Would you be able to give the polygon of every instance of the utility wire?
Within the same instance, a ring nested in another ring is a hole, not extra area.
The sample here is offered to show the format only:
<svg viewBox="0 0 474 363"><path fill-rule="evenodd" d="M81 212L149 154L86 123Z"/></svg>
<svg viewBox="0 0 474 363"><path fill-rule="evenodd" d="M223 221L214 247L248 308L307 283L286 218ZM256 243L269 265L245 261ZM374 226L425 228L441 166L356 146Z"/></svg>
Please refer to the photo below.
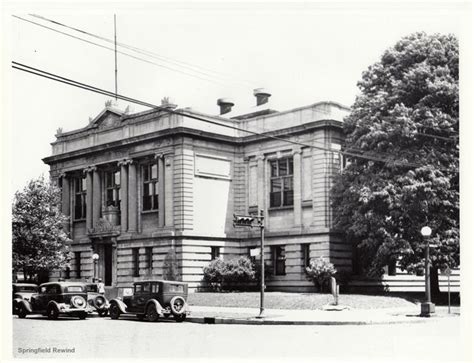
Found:
<svg viewBox="0 0 474 363"><path fill-rule="evenodd" d="M214 74L214 77L217 76L226 78L232 80L233 78L229 76L224 73L213 70L189 63L168 57L163 56L153 52L123 43L117 41L117 45L127 49L132 50L136 52L159 60L177 65L181 67L186 68L198 73L209 76L210 74ZM106 42L113 43L114 41L108 38L74 27L36 14L28 14L31 16L54 24L90 36L101 40ZM255 82L243 81L239 80L239 82L243 82L249 86L253 86Z"/></svg>
<svg viewBox="0 0 474 363"><path fill-rule="evenodd" d="M117 98L133 103L148 107L171 114L178 115L211 124L239 131L254 135L285 142L287 143L339 154L345 156L386 163L389 162L395 165L417 168L427 166L422 164L399 161L395 159L387 159L363 154L363 155L347 151L337 150L325 147L295 141L271 135L269 133L263 133L247 130L234 126L225 124L183 112L161 107L153 104L122 95L117 94ZM115 93L67 78L13 61L11 66L15 69L72 86L90 91L112 97L115 97Z"/></svg>
<svg viewBox="0 0 474 363"><path fill-rule="evenodd" d="M122 51L117 51L117 53L121 54L134 59L154 65L163 68L186 75L200 79L209 82L221 85L226 85L225 83L218 81L202 77L197 75L172 68L168 66L164 65L148 60L144 59ZM93 45L115 52L114 48L99 44L67 33L27 19L14 15L11 16L21 20L41 27L70 37L84 42Z"/></svg>

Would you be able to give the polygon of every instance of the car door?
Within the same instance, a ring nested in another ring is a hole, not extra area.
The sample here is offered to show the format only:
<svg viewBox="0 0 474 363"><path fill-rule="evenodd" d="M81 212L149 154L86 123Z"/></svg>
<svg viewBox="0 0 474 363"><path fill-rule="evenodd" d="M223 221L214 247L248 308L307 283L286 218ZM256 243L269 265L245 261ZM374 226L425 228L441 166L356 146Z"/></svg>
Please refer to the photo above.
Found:
<svg viewBox="0 0 474 363"><path fill-rule="evenodd" d="M147 299L149 294L150 284L148 283L142 283L135 285L135 287L134 294L131 301L131 305L129 310L132 312L143 312L145 308L145 305L148 299Z"/></svg>

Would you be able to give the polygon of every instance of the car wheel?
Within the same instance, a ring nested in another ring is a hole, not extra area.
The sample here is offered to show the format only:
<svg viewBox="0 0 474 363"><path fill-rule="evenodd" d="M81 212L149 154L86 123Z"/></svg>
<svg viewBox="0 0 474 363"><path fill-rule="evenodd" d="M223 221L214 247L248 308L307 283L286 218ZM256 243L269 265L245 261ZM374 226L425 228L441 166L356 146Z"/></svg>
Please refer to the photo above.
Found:
<svg viewBox="0 0 474 363"><path fill-rule="evenodd" d="M145 314L136 314L136 316L139 321L143 321L145 317Z"/></svg>
<svg viewBox="0 0 474 363"><path fill-rule="evenodd" d="M53 305L52 305L47 308L47 315L48 319L53 320L59 319L58 318L59 313L57 309L54 305Z"/></svg>
<svg viewBox="0 0 474 363"><path fill-rule="evenodd" d="M171 315L171 313L164 313L163 316L164 314L165 318L169 318Z"/></svg>
<svg viewBox="0 0 474 363"><path fill-rule="evenodd" d="M17 316L20 318L25 318L27 314L27 312L24 306L20 305L17 308Z"/></svg>
<svg viewBox="0 0 474 363"><path fill-rule="evenodd" d="M172 298L170 302L170 307L172 312L174 316L179 315L180 315L184 312L185 306L185 301L183 297L179 296L176 296Z"/></svg>
<svg viewBox="0 0 474 363"><path fill-rule="evenodd" d="M148 321L152 322L156 322L158 320L159 316L155 305L154 304L150 304L147 308L147 317Z"/></svg>
<svg viewBox="0 0 474 363"><path fill-rule="evenodd" d="M118 306L116 305L118 304L113 304L110 308L110 315L111 319L118 319L120 315L120 311Z"/></svg>
<svg viewBox="0 0 474 363"><path fill-rule="evenodd" d="M87 313L85 312L80 312L82 313L79 313L78 317L80 317L78 318L82 320L86 319L87 315Z"/></svg>
<svg viewBox="0 0 474 363"><path fill-rule="evenodd" d="M178 315L175 315L174 318L176 322L181 322L185 321L186 317L186 314L182 314Z"/></svg>

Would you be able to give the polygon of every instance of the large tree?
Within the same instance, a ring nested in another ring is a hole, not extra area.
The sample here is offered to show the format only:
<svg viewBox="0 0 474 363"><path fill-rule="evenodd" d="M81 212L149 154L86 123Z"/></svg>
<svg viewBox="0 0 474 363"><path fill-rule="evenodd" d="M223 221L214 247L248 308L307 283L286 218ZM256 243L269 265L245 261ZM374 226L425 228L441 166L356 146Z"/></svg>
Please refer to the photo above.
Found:
<svg viewBox="0 0 474 363"><path fill-rule="evenodd" d="M379 61L365 71L358 85L361 91L344 123L345 145L349 165L336 177L332 192L336 228L345 232L347 236L357 247L360 265L367 275L381 275L384 266L397 262L402 268L412 272L423 272L423 254L424 242L419 230L426 225L433 229L431 243L439 246L430 250L433 269L459 265L459 148L458 141L459 119L458 74L458 40L452 35L416 33L402 39L384 53Z"/></svg>
<svg viewBox="0 0 474 363"><path fill-rule="evenodd" d="M60 211L60 189L46 182L42 177L38 179L30 181L23 191L16 192L13 203L12 214L12 253L13 269L18 272L24 272L26 280L32 280L36 276L40 276L54 269L64 269L67 265L67 260L69 256L68 247L69 240L63 228L63 224L68 220Z"/></svg>

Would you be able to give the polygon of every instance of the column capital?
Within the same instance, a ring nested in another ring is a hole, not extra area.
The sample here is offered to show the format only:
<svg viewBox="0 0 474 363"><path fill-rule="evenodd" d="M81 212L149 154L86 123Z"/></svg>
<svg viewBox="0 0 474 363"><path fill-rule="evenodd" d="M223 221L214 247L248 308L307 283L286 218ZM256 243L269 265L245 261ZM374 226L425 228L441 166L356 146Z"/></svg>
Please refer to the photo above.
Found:
<svg viewBox="0 0 474 363"><path fill-rule="evenodd" d="M162 159L164 158L164 154L162 153L155 153L154 155L154 159Z"/></svg>
<svg viewBox="0 0 474 363"><path fill-rule="evenodd" d="M292 155L297 155L297 154L301 155L302 151L302 148L298 146L294 148L292 152Z"/></svg>
<svg viewBox="0 0 474 363"><path fill-rule="evenodd" d="M58 175L58 177L62 178L66 178L67 176L66 172L60 172Z"/></svg>
<svg viewBox="0 0 474 363"><path fill-rule="evenodd" d="M118 166L125 166L133 163L133 160L131 159L122 159L124 160L119 160L117 163Z"/></svg>
<svg viewBox="0 0 474 363"><path fill-rule="evenodd" d="M84 174L92 172L96 170L97 169L96 166L92 165L93 166L89 166L83 169L83 172Z"/></svg>
<svg viewBox="0 0 474 363"><path fill-rule="evenodd" d="M267 157L263 154L260 154L256 155L256 160L259 161L264 161L266 158Z"/></svg>

